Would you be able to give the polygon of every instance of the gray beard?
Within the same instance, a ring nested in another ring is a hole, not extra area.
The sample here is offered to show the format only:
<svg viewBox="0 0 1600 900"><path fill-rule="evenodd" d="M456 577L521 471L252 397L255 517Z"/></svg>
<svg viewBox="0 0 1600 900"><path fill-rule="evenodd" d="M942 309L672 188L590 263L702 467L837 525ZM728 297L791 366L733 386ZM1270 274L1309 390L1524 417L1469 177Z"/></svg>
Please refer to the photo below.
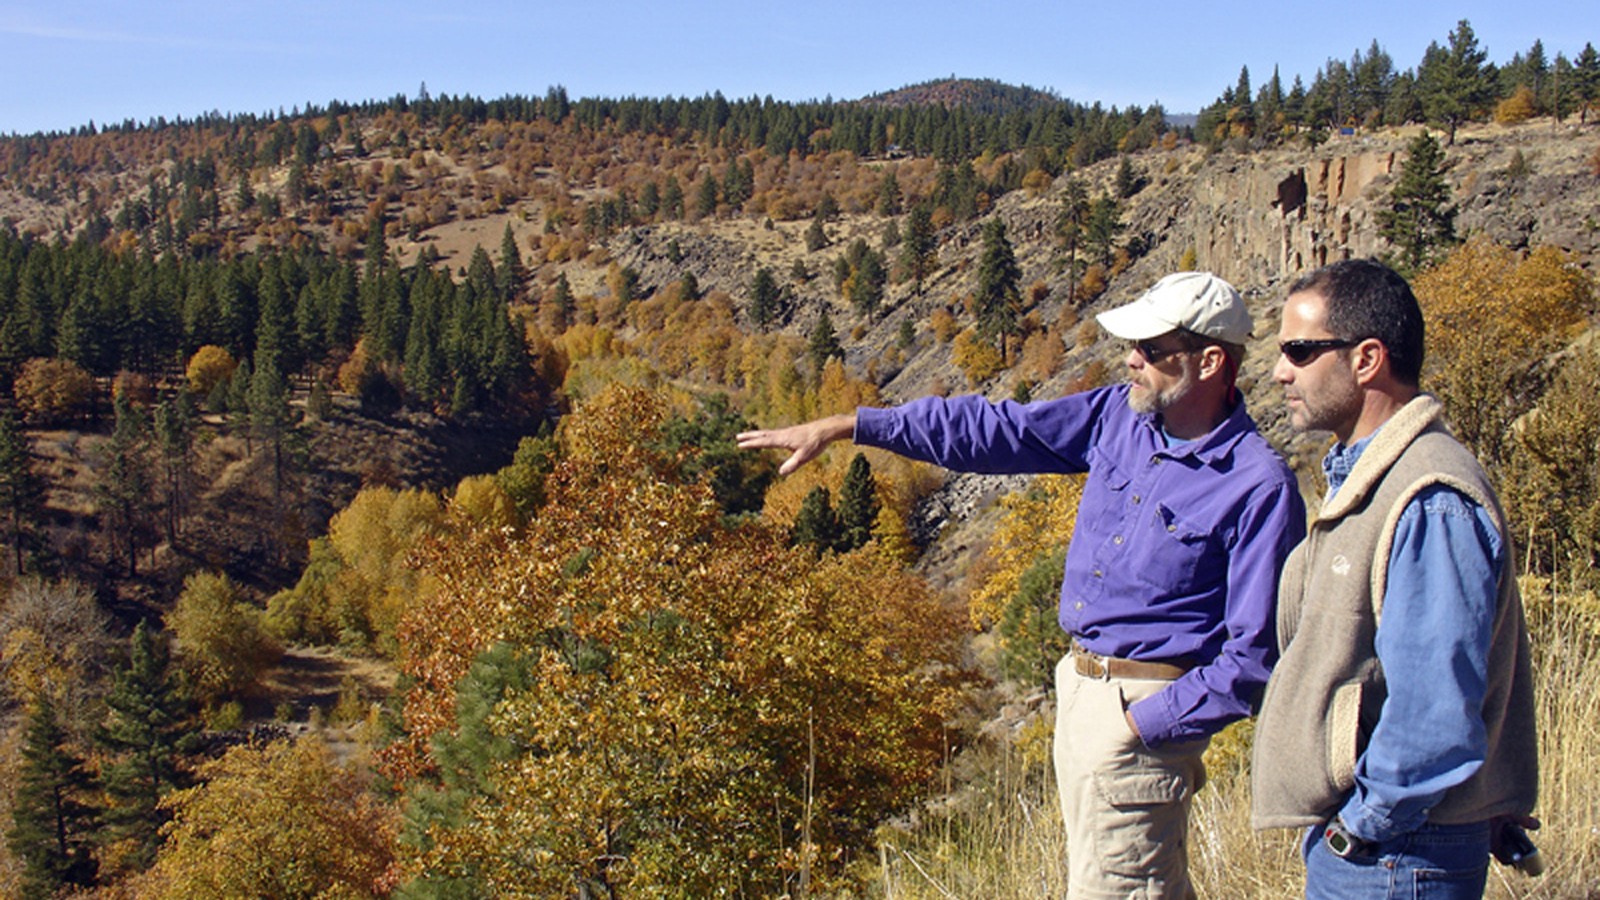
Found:
<svg viewBox="0 0 1600 900"><path fill-rule="evenodd" d="M1127 398L1129 406L1137 413L1152 414L1162 412L1188 394L1193 386L1194 380L1192 373L1185 371L1181 380L1162 391L1154 391L1140 385L1138 390L1130 390Z"/></svg>

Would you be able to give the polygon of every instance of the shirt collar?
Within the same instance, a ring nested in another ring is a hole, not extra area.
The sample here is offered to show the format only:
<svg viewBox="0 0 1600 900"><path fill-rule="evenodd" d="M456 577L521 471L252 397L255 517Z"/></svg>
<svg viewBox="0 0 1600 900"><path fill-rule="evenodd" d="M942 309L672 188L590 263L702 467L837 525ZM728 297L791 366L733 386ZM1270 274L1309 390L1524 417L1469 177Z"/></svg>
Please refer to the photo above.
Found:
<svg viewBox="0 0 1600 900"><path fill-rule="evenodd" d="M1348 445L1336 443L1329 450L1323 459L1322 466L1328 486L1327 498L1331 499L1352 472L1362 454L1380 431L1381 428Z"/></svg>
<svg viewBox="0 0 1600 900"><path fill-rule="evenodd" d="M1164 449L1157 450L1158 454L1175 458L1191 455L1208 464L1226 457L1243 437L1255 430L1255 425L1248 413L1242 396L1238 396L1237 401L1226 418L1208 433L1199 438L1166 448L1162 433L1162 427L1155 414L1141 414L1145 424L1154 431L1156 440Z"/></svg>

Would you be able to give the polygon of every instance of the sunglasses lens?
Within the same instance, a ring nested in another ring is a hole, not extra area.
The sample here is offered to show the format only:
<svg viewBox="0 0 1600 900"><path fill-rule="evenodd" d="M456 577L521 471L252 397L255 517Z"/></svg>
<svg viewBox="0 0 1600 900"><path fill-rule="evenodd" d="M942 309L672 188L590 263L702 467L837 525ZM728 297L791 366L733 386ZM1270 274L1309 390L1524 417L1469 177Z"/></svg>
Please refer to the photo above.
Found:
<svg viewBox="0 0 1600 900"><path fill-rule="evenodd" d="M1148 364L1154 364L1175 352L1171 350L1164 350L1157 347L1151 342L1142 341L1135 344L1135 349Z"/></svg>
<svg viewBox="0 0 1600 900"><path fill-rule="evenodd" d="M1328 350L1353 346L1357 341L1342 339L1313 339L1281 342L1278 347L1283 356L1293 365L1300 366L1307 364L1324 351Z"/></svg>

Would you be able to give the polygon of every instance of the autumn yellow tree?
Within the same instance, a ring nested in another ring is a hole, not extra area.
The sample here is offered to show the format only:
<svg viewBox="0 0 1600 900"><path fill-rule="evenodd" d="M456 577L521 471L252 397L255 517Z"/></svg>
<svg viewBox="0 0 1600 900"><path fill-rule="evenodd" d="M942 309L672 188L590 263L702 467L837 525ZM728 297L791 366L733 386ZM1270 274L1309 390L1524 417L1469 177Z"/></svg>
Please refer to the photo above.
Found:
<svg viewBox="0 0 1600 900"><path fill-rule="evenodd" d="M311 543L308 564L296 586L269 599L267 621L274 634L285 640L324 644L336 643L358 650L376 650L388 656L396 653L395 636L397 625L410 600L419 592L419 574L406 561L425 536L438 533L444 522L444 506L438 495L421 489L365 488L330 521L328 536ZM494 488L474 482L466 485L463 499L472 508L494 516Z"/></svg>
<svg viewBox="0 0 1600 900"><path fill-rule="evenodd" d="M729 528L708 486L686 482L671 459L654 450L668 406L658 394L615 387L576 410L560 431L562 454L547 483L548 500L520 537L481 528L437 545L426 560L435 587L403 620L402 667L413 684L404 712L409 734L386 752L386 769L407 792L406 871L419 884L450 882L466 893L549 896L619 892L684 896L775 895L840 883L845 864L884 815L908 802L937 767L962 678L956 617L887 555L869 549L822 560L788 546L782 531L757 523Z"/></svg>
<svg viewBox="0 0 1600 900"><path fill-rule="evenodd" d="M1600 557L1600 473L1594 464L1595 447L1600 447L1600 356L1592 343L1576 347L1561 360L1557 374L1535 409L1524 415L1512 432L1501 493L1519 548L1532 571L1558 575L1563 580L1594 585Z"/></svg>
<svg viewBox="0 0 1600 900"><path fill-rule="evenodd" d="M175 606L165 618L175 640L178 658L198 700L211 703L250 694L258 685L261 677L279 658L281 649L263 627L260 611L247 600L237 585L225 575L206 572L189 575Z"/></svg>
<svg viewBox="0 0 1600 900"><path fill-rule="evenodd" d="M1533 406L1542 384L1536 364L1571 340L1582 328L1594 306L1594 282L1567 254L1553 247L1538 247L1525 257L1480 237L1459 246L1440 264L1415 278L1414 286L1425 317L1428 341L1424 386L1442 398L1451 427L1495 473L1500 470L1513 422Z"/></svg>
<svg viewBox="0 0 1600 900"><path fill-rule="evenodd" d="M969 614L974 628L995 628L1001 669L1010 677L1042 683L1050 680L1052 663L1065 651L1065 635L1055 622L1065 548L1071 539L1083 483L1082 476L1039 476L1027 491L1003 496L999 502L1004 512L976 569L983 577L970 587Z"/></svg>
<svg viewBox="0 0 1600 900"><path fill-rule="evenodd" d="M394 810L371 793L369 782L358 770L338 764L322 740L312 736L293 741L279 741L263 746L238 746L200 768L198 786L173 793L163 803L173 817L154 869L132 881L135 895L157 899L205 897L337 898L347 900L388 895L383 880L391 862L398 818Z"/></svg>
<svg viewBox="0 0 1600 900"><path fill-rule="evenodd" d="M68 422L84 415L88 412L94 396L94 382L89 373L76 363L65 359L36 358L27 360L22 366L14 384L13 390L18 409L25 421L32 425L53 425Z"/></svg>
<svg viewBox="0 0 1600 900"><path fill-rule="evenodd" d="M186 377L191 391L202 398L208 397L219 384L225 384L232 376L237 365L237 361L226 349L215 345L206 345L199 348L190 359L186 368Z"/></svg>

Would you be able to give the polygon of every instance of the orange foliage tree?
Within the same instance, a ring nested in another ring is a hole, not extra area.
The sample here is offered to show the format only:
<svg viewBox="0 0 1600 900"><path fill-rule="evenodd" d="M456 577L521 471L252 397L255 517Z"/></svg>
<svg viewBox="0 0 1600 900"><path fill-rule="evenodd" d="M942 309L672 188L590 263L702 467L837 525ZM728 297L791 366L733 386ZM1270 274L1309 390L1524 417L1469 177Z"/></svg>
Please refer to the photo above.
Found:
<svg viewBox="0 0 1600 900"><path fill-rule="evenodd" d="M666 403L655 393L616 387L579 408L562 426L562 458L547 480L548 500L520 536L479 528L432 549L425 562L438 587L410 611L402 626L402 669L414 686L406 697L404 738L385 752L386 771L406 793L413 828L405 838L407 876L434 885L452 881L468 892L558 896L615 891L683 896L776 895L840 881L846 862L884 815L908 803L939 764L964 675L958 660L958 623L921 582L875 551L816 559L761 523L728 528L708 488L682 482L671 461L650 448L665 418Z"/></svg>

